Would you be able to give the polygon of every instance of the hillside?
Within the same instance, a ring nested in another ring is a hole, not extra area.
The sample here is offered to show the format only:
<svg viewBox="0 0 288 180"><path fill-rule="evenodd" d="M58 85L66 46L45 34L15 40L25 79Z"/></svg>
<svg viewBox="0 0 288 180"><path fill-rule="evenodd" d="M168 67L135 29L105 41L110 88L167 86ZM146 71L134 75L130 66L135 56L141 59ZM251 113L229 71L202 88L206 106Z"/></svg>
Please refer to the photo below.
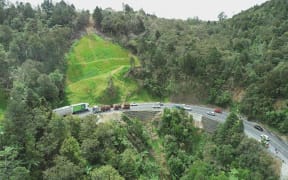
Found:
<svg viewBox="0 0 288 180"><path fill-rule="evenodd" d="M222 18L217 21L202 21L196 18L185 20L169 20L150 15L141 10L136 12L128 5L124 6L123 11L95 10L94 15L97 29L129 49L139 57L142 69L142 74L134 77L145 81L144 86L152 95L169 98L171 101L193 103L201 103L221 106L225 108L236 108L251 120L259 120L266 123L283 133L288 134L288 78L284 78L288 76L288 44L288 0L272 0L242 12L229 19ZM102 18L97 18L100 14Z"/></svg>
<svg viewBox="0 0 288 180"><path fill-rule="evenodd" d="M4 117L4 113L7 105L7 97L6 97L4 92L0 89L0 123L1 125L1 121Z"/></svg>
<svg viewBox="0 0 288 180"><path fill-rule="evenodd" d="M167 20L147 14L141 9L138 13L125 4L122 12L96 9L93 15L99 33L113 40L107 41L93 34L96 30L90 29L87 36L82 36L88 26L92 27L89 18L89 11L77 11L75 6L61 1L54 3L50 0L44 0L42 4L35 9L28 3L12 3L0 0L0 115L5 108L5 117L1 120L0 135L0 179L120 179L261 179L277 179L278 175L272 158L267 153L266 149L254 140L247 139L243 132L243 123L238 118L238 114L232 113L213 135L207 134L194 127L192 117L184 110L165 109L162 115L153 120L140 121L122 116L106 123L101 123L101 116L93 115L84 117L74 116L59 117L51 109L61 106L66 98L69 104L86 101L92 104L109 103L128 101L152 101L151 96L159 98L168 98L172 100L191 103L193 99L207 103L230 107L237 112L238 107L250 117L260 117L283 133L287 132L287 113L284 106L287 99L287 69L286 53L287 47L287 1L275 0L250 10L230 20L222 19L218 22L205 22L194 19L185 21L175 20ZM236 103L233 97L235 91L244 93ZM2 90L9 93L9 97L3 96ZM266 20L268 16L272 22Z"/></svg>
<svg viewBox="0 0 288 180"><path fill-rule="evenodd" d="M67 57L68 61L67 80L66 79L67 86L66 90L67 98L69 103L88 102L94 104L103 104L110 103L108 104L127 101L149 101L152 99L147 92L139 87L136 81L129 77L128 74L132 60L134 67L139 66L139 62L137 58L130 53L119 46L105 40L94 34L90 34L81 38L80 40L74 43Z"/></svg>

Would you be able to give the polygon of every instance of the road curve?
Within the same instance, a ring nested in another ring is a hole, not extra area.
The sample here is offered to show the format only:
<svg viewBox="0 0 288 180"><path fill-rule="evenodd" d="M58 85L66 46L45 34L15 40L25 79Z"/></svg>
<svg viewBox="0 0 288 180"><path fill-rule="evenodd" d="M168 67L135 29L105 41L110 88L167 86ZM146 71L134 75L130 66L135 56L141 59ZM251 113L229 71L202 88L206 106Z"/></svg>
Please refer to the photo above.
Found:
<svg viewBox="0 0 288 180"><path fill-rule="evenodd" d="M269 152L273 155L281 159L283 163L288 163L288 144L280 138L274 134L272 132L265 129L262 132L254 128L254 127L257 123L250 121L246 119L242 118L244 125L244 133L250 138L257 139L255 140L260 140L260 134L264 134L269 136L270 140L268 151ZM213 111L214 109L206 107L193 105L185 105L185 107L188 107L192 109L188 111L189 114L194 113L200 114L204 116L209 117L209 119L217 121L221 123L225 122L226 119L230 112L215 113L215 116L208 115L207 112ZM148 103L137 103L136 106L131 106L129 111L157 111L162 110L165 108L172 108L177 106L180 107L184 107L184 104L167 103L163 103L163 105L158 107L158 103L154 102L150 102ZM92 114L92 110L90 109L89 111L81 114L78 114L78 116L83 117ZM155 105L157 105L158 108L155 108ZM128 110L124 110L122 111L126 111ZM108 113L110 112L106 112L104 113Z"/></svg>

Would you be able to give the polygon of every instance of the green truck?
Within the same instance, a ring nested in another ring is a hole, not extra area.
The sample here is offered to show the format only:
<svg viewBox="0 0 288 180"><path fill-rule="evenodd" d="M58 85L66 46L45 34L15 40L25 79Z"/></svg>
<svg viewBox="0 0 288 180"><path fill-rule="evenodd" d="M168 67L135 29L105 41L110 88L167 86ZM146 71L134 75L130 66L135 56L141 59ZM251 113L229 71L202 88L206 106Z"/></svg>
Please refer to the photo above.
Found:
<svg viewBox="0 0 288 180"><path fill-rule="evenodd" d="M75 114L89 110L88 109L88 103L81 103L72 105L71 104L72 108L72 113Z"/></svg>
<svg viewBox="0 0 288 180"><path fill-rule="evenodd" d="M73 104L69 106L65 106L60 108L55 109L52 111L60 116L65 116L73 114L81 113L82 112L89 111L89 104L87 103L80 103L76 104Z"/></svg>

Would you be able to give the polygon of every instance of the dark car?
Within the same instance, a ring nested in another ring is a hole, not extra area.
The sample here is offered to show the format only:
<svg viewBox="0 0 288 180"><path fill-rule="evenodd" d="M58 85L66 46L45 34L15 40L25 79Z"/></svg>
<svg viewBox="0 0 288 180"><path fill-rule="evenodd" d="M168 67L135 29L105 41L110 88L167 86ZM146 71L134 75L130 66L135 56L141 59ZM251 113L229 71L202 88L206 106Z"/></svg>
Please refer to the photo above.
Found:
<svg viewBox="0 0 288 180"><path fill-rule="evenodd" d="M180 110L184 110L183 106L179 105L174 105L173 107Z"/></svg>
<svg viewBox="0 0 288 180"><path fill-rule="evenodd" d="M262 132L263 130L263 128L262 127L258 125L254 125L254 128Z"/></svg>

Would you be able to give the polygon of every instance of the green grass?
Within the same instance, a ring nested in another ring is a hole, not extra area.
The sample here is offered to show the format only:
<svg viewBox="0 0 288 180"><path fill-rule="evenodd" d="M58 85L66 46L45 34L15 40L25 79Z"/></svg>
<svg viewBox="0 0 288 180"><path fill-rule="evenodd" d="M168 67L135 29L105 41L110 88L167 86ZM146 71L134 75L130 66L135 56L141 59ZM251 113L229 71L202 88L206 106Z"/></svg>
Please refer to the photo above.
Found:
<svg viewBox="0 0 288 180"><path fill-rule="evenodd" d="M128 52L128 51L113 43L106 41L95 35L89 35L84 37L74 43L67 57L68 62L68 66L66 82L67 86L66 91L68 103L72 104L82 102L87 102L91 104L102 104L101 98L108 84L109 77L112 77L114 86L117 87L118 97L114 103L128 101L135 101L137 102L154 100L146 91L139 87L135 80L125 76L129 70L130 66L130 57L133 56L136 60L136 66L139 65L139 60Z"/></svg>
<svg viewBox="0 0 288 180"><path fill-rule="evenodd" d="M0 87L0 125L2 120L3 120L5 111L6 110L7 102L7 96Z"/></svg>

